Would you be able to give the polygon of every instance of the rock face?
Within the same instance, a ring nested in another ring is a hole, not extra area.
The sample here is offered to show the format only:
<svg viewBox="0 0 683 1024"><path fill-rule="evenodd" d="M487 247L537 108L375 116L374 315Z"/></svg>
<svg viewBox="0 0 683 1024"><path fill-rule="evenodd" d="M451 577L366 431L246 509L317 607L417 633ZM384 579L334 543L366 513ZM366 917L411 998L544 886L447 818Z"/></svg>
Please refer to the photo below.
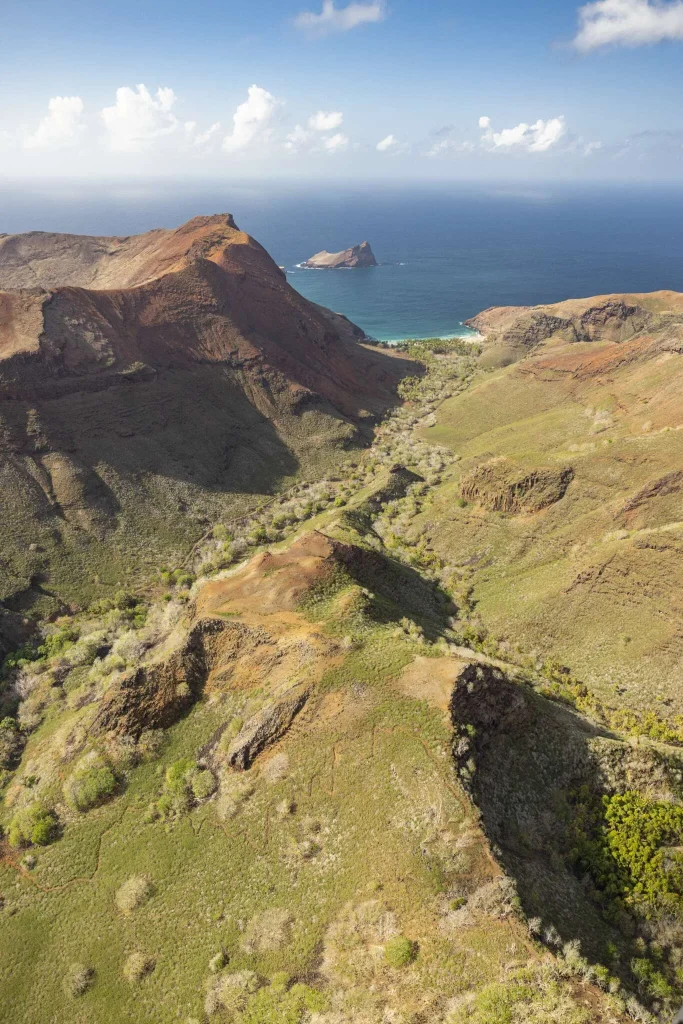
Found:
<svg viewBox="0 0 683 1024"><path fill-rule="evenodd" d="M282 698L271 702L248 721L228 749L227 756L229 764L236 769L248 770L255 758L264 748L278 739L285 733L306 702L310 692L307 688L295 687Z"/></svg>
<svg viewBox="0 0 683 1024"><path fill-rule="evenodd" d="M485 509L513 514L532 513L552 505L563 497L573 477L573 470L569 467L538 467L531 469L520 466L502 456L478 465L473 472L465 476L460 483L460 493L465 500L480 505Z"/></svg>
<svg viewBox="0 0 683 1024"><path fill-rule="evenodd" d="M312 269L336 269L366 267L373 267L378 265L369 243L365 241L360 244L339 252L331 253L324 250L316 254L303 263L301 266Z"/></svg>
<svg viewBox="0 0 683 1024"><path fill-rule="evenodd" d="M110 571L130 554L135 571L147 559L183 549L234 495L271 494L279 479L303 470L319 471L340 447L362 439L374 417L392 403L395 385L407 369L405 361L362 347L363 332L344 317L306 300L287 283L285 276L258 242L239 230L229 214L195 218L176 230L155 230L139 236L102 238L41 233L0 237L0 520L5 524L0 564L0 601L24 591L34 579L55 579L71 550L78 549L79 579L101 574L93 546L97 544ZM107 558L101 544L117 535L115 557Z"/></svg>
<svg viewBox="0 0 683 1024"><path fill-rule="evenodd" d="M569 343L600 341L615 343L622 343L647 331L653 331L671 325L672 320L680 321L683 310L683 294L672 292L663 291L646 294L609 295L581 299L571 299L553 305L492 307L465 321L466 325L480 332L489 343L499 345L520 353L531 350L552 336Z"/></svg>

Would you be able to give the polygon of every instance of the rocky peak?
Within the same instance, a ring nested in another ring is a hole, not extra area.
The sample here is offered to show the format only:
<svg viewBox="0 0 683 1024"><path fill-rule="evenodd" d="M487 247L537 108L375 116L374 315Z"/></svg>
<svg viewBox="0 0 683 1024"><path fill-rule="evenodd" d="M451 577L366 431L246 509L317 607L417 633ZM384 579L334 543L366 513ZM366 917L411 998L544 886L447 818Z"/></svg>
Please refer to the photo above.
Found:
<svg viewBox="0 0 683 1024"><path fill-rule="evenodd" d="M367 267L373 267L378 265L369 242L363 242L340 252L330 253L324 250L316 254L303 263L302 266L313 269L333 269Z"/></svg>

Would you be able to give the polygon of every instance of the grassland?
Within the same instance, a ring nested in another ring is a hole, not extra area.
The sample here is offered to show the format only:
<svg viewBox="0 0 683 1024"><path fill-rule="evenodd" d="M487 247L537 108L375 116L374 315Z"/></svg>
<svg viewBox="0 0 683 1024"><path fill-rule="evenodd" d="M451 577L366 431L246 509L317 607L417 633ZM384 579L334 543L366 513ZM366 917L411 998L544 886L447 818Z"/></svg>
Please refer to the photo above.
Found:
<svg viewBox="0 0 683 1024"><path fill-rule="evenodd" d="M453 758L454 724L471 739L480 727L453 720L453 689L466 666L501 664L512 687L532 694L557 733L551 745L511 723L516 773L495 755L508 741L498 738L487 755L501 775L491 794L512 786L508 809L523 801L530 820L565 836L567 820L547 817L547 775L535 775L526 759L537 748L551 759L563 749L568 701L593 717L575 730L606 730L620 758L629 747L617 734L618 695L599 658L587 679L570 643L583 619L555 639L553 614L561 619L556 572L582 532L587 560L598 543L619 546L626 538L605 540L605 492L635 430L622 425L603 438L603 411L515 378L516 369L481 370L474 351L426 344L419 352L428 373L403 385L407 403L384 421L369 452L350 458L349 472L295 485L249 516L222 515L187 555L163 566L154 584L134 597L121 594L45 626L50 639L34 661L19 658L6 665L2 699L12 723L5 728L2 819L7 831L0 864L0 985L7 1022L232 1021L238 1024L347 1024L500 1024L665 1019L678 990L673 960L657 983L659 933L635 914L635 960L648 964L641 987L627 960L619 971L606 953L583 950L549 900L546 921L533 920L526 881L538 857L558 886L581 885L563 843L523 848L524 871L500 840L500 813L463 785ZM536 513L503 514L462 500L459 481L483 461L501 456L528 469L572 465L574 476L564 495ZM98 731L99 712L140 678L155 686L139 703L174 719L170 726ZM229 755L253 722L271 722L292 689L307 695L288 727L272 730L247 771L234 768ZM642 746L676 763L678 735L669 709L640 688L637 699L655 710ZM670 464L665 446L651 448L612 497L624 505ZM55 816L47 844L10 836L12 819L32 807ZM521 585L546 595L550 617L529 615ZM657 639L647 630L632 671L640 679ZM670 523L667 494L657 496L657 529ZM212 630L203 650L186 643L206 621ZM647 768L630 786L660 785L655 769ZM558 771L550 807L573 781ZM611 792L623 784L615 768ZM648 609L660 598L646 591Z"/></svg>

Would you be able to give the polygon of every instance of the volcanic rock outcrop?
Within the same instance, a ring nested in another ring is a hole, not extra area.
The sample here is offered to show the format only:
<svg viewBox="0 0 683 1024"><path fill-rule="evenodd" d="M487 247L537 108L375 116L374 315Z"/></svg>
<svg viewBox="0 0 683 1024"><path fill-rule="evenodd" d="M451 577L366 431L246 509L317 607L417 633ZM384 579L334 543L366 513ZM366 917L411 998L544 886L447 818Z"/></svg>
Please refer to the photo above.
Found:
<svg viewBox="0 0 683 1024"><path fill-rule="evenodd" d="M271 493L281 479L319 470L338 448L358 443L374 418L393 402L395 384L405 373L404 361L362 346L363 332L342 316L306 300L292 288L265 250L226 214L196 218L176 230L155 230L138 236L105 238L41 233L0 236L0 513L4 534L0 565L0 601L32 586L34 596L57 569L67 579L119 578L125 561L137 571L164 552L182 550L229 501L242 509L251 495ZM113 557L106 556L105 545L113 544Z"/></svg>
<svg viewBox="0 0 683 1024"><path fill-rule="evenodd" d="M683 322L683 295L668 290L644 294L606 295L583 299L570 299L551 305L490 307L464 323L482 334L490 344L505 348L515 355L524 354L550 338L557 337L558 341L573 343L599 341L615 343L623 343L645 332L652 333Z"/></svg>
<svg viewBox="0 0 683 1024"><path fill-rule="evenodd" d="M324 250L314 255L304 262L301 266L312 269L345 269L363 267L373 267L378 265L369 243L365 241L360 244L339 252L331 253Z"/></svg>

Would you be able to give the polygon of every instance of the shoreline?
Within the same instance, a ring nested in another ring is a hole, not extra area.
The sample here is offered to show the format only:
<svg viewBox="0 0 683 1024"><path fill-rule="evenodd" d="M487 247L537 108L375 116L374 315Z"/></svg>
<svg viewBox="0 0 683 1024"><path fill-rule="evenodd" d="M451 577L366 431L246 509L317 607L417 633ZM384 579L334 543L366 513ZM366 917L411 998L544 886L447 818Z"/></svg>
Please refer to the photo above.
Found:
<svg viewBox="0 0 683 1024"><path fill-rule="evenodd" d="M409 336L388 338L378 338L367 335L366 340L371 343L379 343L387 345L396 345L412 341L423 340L434 340L447 341L457 339L470 342L474 344L483 341L483 336L478 332L461 324L461 329L445 334L437 335L429 333L424 334L414 334Z"/></svg>

